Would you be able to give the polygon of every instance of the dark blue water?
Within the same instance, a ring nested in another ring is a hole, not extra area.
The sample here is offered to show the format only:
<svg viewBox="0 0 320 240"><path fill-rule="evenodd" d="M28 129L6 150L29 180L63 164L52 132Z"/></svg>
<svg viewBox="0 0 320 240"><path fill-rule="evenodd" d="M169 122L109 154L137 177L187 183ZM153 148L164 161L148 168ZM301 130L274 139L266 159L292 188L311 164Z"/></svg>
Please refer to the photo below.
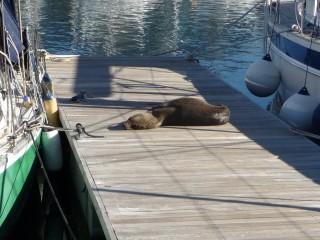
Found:
<svg viewBox="0 0 320 240"><path fill-rule="evenodd" d="M252 12L232 28L218 33L245 13L259 1L255 0L234 1L230 0L219 1L209 0L72 0L24 0L21 7L24 11L24 23L32 29L38 29L41 47L46 49L49 53L56 54L102 55L107 56L148 56L159 54L186 56L192 53L200 62L223 80L239 90L264 108L269 99L260 99L249 94L245 86L244 79L245 71L252 62L263 55L263 44L262 40L245 43L246 41L257 39L262 36L263 20L263 4Z"/></svg>

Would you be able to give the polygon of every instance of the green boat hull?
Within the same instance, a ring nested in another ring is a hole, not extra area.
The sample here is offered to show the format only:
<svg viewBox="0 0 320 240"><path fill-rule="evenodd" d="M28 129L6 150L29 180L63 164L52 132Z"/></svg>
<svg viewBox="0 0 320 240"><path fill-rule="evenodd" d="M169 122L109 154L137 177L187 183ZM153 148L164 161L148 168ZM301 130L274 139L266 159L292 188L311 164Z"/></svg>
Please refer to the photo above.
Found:
<svg viewBox="0 0 320 240"><path fill-rule="evenodd" d="M0 239L9 233L11 228L19 217L19 214L23 208L26 201L29 195L30 188L35 176L35 166L37 165L36 156L36 149L34 145L30 143L26 148L23 154L19 157L9 166L0 174ZM35 140L38 147L40 143L40 138L41 134L39 132Z"/></svg>

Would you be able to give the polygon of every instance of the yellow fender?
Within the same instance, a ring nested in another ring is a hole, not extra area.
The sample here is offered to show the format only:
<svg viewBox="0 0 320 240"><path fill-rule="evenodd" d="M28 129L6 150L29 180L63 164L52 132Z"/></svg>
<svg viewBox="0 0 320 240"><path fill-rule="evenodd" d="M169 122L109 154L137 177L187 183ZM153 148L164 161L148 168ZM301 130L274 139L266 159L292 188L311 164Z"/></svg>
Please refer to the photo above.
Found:
<svg viewBox="0 0 320 240"><path fill-rule="evenodd" d="M48 124L54 127L61 127L61 123L59 117L59 111L57 101L55 97L51 96L51 97L44 100L44 103L46 114L48 120Z"/></svg>

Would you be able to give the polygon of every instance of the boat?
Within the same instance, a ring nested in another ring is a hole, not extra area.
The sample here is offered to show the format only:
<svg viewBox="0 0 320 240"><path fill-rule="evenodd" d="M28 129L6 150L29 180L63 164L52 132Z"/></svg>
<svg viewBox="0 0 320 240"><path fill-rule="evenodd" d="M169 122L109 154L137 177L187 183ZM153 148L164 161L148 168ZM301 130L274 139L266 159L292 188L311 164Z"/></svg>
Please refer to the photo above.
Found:
<svg viewBox="0 0 320 240"><path fill-rule="evenodd" d="M1 7L0 42L0 139L0 239L2 239L8 234L18 218L28 197L29 190L36 174L36 170L38 165L37 156L37 150L40 143L40 139L42 130L41 126L46 120L44 105L42 101L42 94L40 86L44 71L36 51L32 49L28 36L28 28L22 29L21 24L21 14L14 9L19 9L19 1L17 4L12 0L1 0Z"/></svg>
<svg viewBox="0 0 320 240"><path fill-rule="evenodd" d="M272 100L269 109L277 115L293 129L303 132L316 134L320 134L320 34L319 30L320 18L320 0L266 0L265 5L264 44L265 56L251 64L246 73L246 83L247 87L251 93L259 97L267 97L271 96Z"/></svg>

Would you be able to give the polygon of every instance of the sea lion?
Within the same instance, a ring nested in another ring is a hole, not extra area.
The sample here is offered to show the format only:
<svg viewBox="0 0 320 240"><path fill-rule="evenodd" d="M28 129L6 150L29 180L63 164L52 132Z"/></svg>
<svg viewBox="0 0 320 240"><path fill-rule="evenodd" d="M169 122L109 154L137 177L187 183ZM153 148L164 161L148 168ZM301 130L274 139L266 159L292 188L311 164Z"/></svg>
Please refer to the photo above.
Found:
<svg viewBox="0 0 320 240"><path fill-rule="evenodd" d="M216 125L220 125L224 124L228 122L230 117L230 111L228 107L224 105L213 105L206 102L202 100L188 97L183 97L158 105L147 111L143 113L137 114L131 117L123 123L125 129L130 130L139 130L156 128L160 126L176 125L193 126Z"/></svg>

